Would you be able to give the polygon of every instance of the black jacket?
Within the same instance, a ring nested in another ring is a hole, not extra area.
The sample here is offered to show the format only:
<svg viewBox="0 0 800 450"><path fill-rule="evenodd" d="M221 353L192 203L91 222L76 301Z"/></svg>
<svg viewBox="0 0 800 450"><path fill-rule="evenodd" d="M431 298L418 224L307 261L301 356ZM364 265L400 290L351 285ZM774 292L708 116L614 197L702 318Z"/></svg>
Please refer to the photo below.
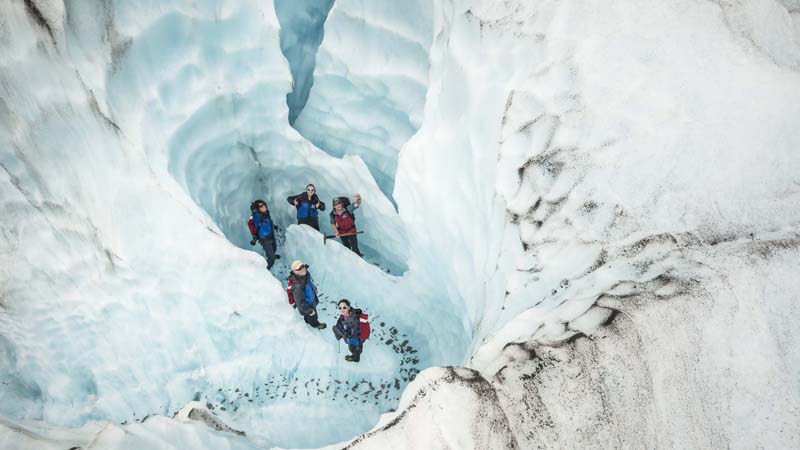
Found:
<svg viewBox="0 0 800 450"><path fill-rule="evenodd" d="M301 281L292 285L292 293L295 303L297 309L301 315L306 316L316 309L316 307L319 303L317 289L313 282L309 273L301 277L292 272L287 279L288 280L296 279ZM310 287L310 289L314 298L310 304L306 301L307 299L306 292L308 291L307 287Z"/></svg>
<svg viewBox="0 0 800 450"><path fill-rule="evenodd" d="M359 338L360 334L360 316L362 312L360 309L352 309L350 314L345 320L344 316L340 316L336 324L333 328L333 331L337 339L345 338L346 341L352 338Z"/></svg>

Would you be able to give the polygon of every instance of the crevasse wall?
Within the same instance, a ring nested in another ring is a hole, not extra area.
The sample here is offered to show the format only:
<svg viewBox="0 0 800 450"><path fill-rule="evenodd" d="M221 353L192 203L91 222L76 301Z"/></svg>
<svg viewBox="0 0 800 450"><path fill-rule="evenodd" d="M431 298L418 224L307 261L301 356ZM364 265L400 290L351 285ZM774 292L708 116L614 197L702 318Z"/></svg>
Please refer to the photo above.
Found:
<svg viewBox="0 0 800 450"><path fill-rule="evenodd" d="M327 334L311 334L287 304L279 282L264 269L264 258L230 244L247 247L247 206L254 197L266 198L280 227L287 259L301 256L313 265L326 298L320 310L328 313L329 301L346 296L369 306L369 296L347 288L352 281L337 272L337 259L361 265L336 242L323 247L320 235L286 226L295 220L285 197L303 189L312 180L325 195L360 192L368 203L359 216L360 226L386 232L363 235L362 246L384 270L363 262L362 273L375 282L362 284L377 292L392 283L408 262L398 217L358 158L333 158L309 144L288 126L285 96L291 85L288 67L278 45L278 23L271 5L253 2L152 4L27 2L3 5L3 88L3 247L2 375L2 416L15 423L5 428L14 443L22 422L32 436L40 426L94 427L95 420L110 421L111 447L128 445L115 440L121 424L138 422L154 414L170 415L194 398L203 401L260 445L317 445L343 439L369 428L380 413L392 407L401 389L429 357L423 341L405 363L397 352L413 350L405 339L411 324L395 320L375 335L382 339L393 324L398 342L374 350L377 369L356 375L342 367L335 341ZM357 421L334 413L342 410L341 392L330 387L345 380L364 390L381 383L392 386L366 404L348 402ZM309 436L295 425L293 417L311 412L329 415L329 427ZM330 256L301 255L305 246ZM327 401L314 389L330 389ZM315 266L330 266L330 275ZM285 265L275 275L285 276Z"/></svg>
<svg viewBox="0 0 800 450"><path fill-rule="evenodd" d="M293 90L288 94L286 99L289 110L289 123L293 124L306 103L313 81L313 75L316 64L316 54L319 46L322 41L325 20L333 4L333 0L308 0L304 1L290 0L276 0L275 5L276 14L281 24L281 49L291 67L293 86Z"/></svg>
<svg viewBox="0 0 800 450"><path fill-rule="evenodd" d="M485 275L457 287L479 313L470 368L434 368L424 372L406 391L397 413L387 414L372 431L349 443L345 448L794 448L800 443L797 386L789 374L798 370L795 298L800 287L791 273L800 256L796 149L800 140L795 124L800 82L797 10L792 3L770 1L735 4L667 2L493 2L453 2L436 17L429 90L422 127L401 153L396 192L399 207L414 202L426 222L443 222L447 213L433 207L422 185L469 191L473 179L494 186L471 198L478 217L490 216L488 191L499 197L506 217L484 245L499 257L483 259L502 281L493 286ZM470 173L469 179L435 172L436 162L464 156L479 141L481 156L496 170L474 175L465 156L456 174ZM446 255L445 243L413 235L411 241L435 255ZM469 270L470 264L448 265L453 274ZM458 239L473 242L467 229L452 234Z"/></svg>
<svg viewBox="0 0 800 450"><path fill-rule="evenodd" d="M3 221L3 375L14 388L2 389L4 417L73 426L101 418L124 423L156 412L168 415L212 379L222 382L225 374L199 380L197 376L222 360L246 359L247 350L228 358L230 349L266 344L257 330L279 323L281 314L237 320L232 313L265 308L269 295L280 296L280 286L276 281L258 277L260 260L231 246L208 215L166 174L166 157L148 159L141 134L132 132L130 124L115 117L103 71L93 64L107 60L112 73L117 55L131 44L114 24L114 9L80 3L69 8L54 2L4 4L2 18L7 33L3 46ZM140 27L159 26L158 16L136 15ZM81 22L101 18L101 26L81 28ZM253 280L249 286L236 280ZM253 295L252 288L267 295ZM170 19L180 23L178 13Z"/></svg>
<svg viewBox="0 0 800 450"><path fill-rule="evenodd" d="M435 5L427 1L406 1L401 3L388 0L369 1L359 0L346 0L335 3L328 16L325 27L325 36L317 54L313 85L306 105L294 123L296 129L319 148L335 156L358 155L365 161L382 192L392 199L398 154L402 146L420 126L428 84L428 51L433 36L431 22Z"/></svg>
<svg viewBox="0 0 800 450"><path fill-rule="evenodd" d="M404 386L426 365L463 362L469 342L469 323L458 312L448 286L429 274L424 258L409 273L408 230L359 157L334 158L312 146L288 126L284 96L290 87L287 64L279 52L277 20L271 6L252 3L191 3L159 4L30 2L5 6L4 25L16 37L4 42L5 115L3 164L9 179L4 186L10 218L4 221L7 289L3 314L3 376L10 380L3 392L4 435L14 443L38 434L43 427L81 427L85 431L58 435L72 446L96 441L115 448L141 445L141 434L164 423L151 422L153 413L168 416L192 399L201 401L259 445L312 446L341 440L372 427L379 414L394 407ZM284 277L288 260L300 258L309 263L324 296L320 310L330 322L334 300L346 296L372 313L375 330L370 366L346 367L331 335L309 332L286 305L278 283L264 270L262 258L229 245L248 248L245 222L252 197L266 198L279 225L284 260L274 274ZM369 232L360 240L370 262L361 261L332 241L324 245L316 232L286 225L294 221L284 197L299 190L312 180L324 197L359 192L366 198L358 224ZM310 434L297 427L293 417L311 414L327 416L325 426ZM113 422L98 432L98 420ZM54 249L40 264L42 251Z"/></svg>

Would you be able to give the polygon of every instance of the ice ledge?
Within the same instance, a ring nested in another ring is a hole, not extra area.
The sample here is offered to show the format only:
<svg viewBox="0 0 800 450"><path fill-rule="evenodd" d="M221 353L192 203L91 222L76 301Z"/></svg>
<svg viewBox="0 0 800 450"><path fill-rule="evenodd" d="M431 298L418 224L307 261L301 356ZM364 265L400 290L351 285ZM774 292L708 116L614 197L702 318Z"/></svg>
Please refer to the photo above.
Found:
<svg viewBox="0 0 800 450"><path fill-rule="evenodd" d="M269 442L245 436L244 432L232 428L211 413L202 403L194 401L189 403L171 418L159 415L147 416L140 422L121 425L104 421L92 422L80 428L55 428L41 422L33 421L18 423L8 422L0 417L0 449L71 450L112 450L156 448L204 448L250 450L258 448L272 448Z"/></svg>

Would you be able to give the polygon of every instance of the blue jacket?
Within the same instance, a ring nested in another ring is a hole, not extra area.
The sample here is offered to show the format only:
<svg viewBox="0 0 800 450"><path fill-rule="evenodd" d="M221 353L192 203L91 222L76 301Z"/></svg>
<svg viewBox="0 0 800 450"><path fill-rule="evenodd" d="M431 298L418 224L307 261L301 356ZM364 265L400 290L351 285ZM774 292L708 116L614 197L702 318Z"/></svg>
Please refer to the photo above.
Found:
<svg viewBox="0 0 800 450"><path fill-rule="evenodd" d="M298 311L301 315L306 316L317 309L316 308L318 301L317 289L308 273L302 277L292 272L287 279L288 280L296 279L301 281L292 285L292 294L295 300L295 304Z"/></svg>
<svg viewBox="0 0 800 450"><path fill-rule="evenodd" d="M259 239L263 239L266 237L270 237L273 233L273 223L270 216L269 211L267 211L263 218L261 214L257 212L254 212L252 217L257 231Z"/></svg>
<svg viewBox="0 0 800 450"><path fill-rule="evenodd" d="M318 218L318 211L325 211L325 206L324 202L320 201L317 194L313 194L311 200L309 200L307 194L303 193L297 195L288 197L286 202L293 204L296 199L299 203L297 206L297 219L314 218ZM316 204L318 201L320 205L317 210Z"/></svg>

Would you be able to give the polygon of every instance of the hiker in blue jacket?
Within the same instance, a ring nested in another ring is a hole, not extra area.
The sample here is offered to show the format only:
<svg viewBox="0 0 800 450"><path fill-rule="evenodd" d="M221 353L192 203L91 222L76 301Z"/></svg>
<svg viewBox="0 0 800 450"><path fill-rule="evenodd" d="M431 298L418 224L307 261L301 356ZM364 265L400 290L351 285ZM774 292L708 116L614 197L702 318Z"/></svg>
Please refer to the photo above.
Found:
<svg viewBox="0 0 800 450"><path fill-rule="evenodd" d="M359 362L363 348L363 344L360 340L360 318L361 310L353 309L348 299L343 299L338 302L338 308L341 315L336 324L332 329L335 335L337 340L344 338L352 355L346 355L345 360L353 362Z"/></svg>
<svg viewBox="0 0 800 450"><path fill-rule="evenodd" d="M320 201L316 193L316 187L312 184L308 184L306 188L306 192L296 195L290 196L286 199L288 203L294 205L297 211L297 218L298 224L306 224L319 231L318 211L325 211L325 206L324 202Z"/></svg>
<svg viewBox="0 0 800 450"><path fill-rule="evenodd" d="M253 228L250 229L253 234L253 241L258 241L264 249L268 264L266 269L271 269L276 259L276 251L277 245L274 231L274 227L268 207L265 201L261 200L255 200L251 205Z"/></svg>
<svg viewBox="0 0 800 450"><path fill-rule="evenodd" d="M287 279L300 281L291 284L292 293L297 311L303 316L305 322L310 326L319 329L325 329L327 324L319 322L316 307L319 302L317 291L310 274L307 269L309 267L301 261L297 260L291 263L291 273Z"/></svg>

